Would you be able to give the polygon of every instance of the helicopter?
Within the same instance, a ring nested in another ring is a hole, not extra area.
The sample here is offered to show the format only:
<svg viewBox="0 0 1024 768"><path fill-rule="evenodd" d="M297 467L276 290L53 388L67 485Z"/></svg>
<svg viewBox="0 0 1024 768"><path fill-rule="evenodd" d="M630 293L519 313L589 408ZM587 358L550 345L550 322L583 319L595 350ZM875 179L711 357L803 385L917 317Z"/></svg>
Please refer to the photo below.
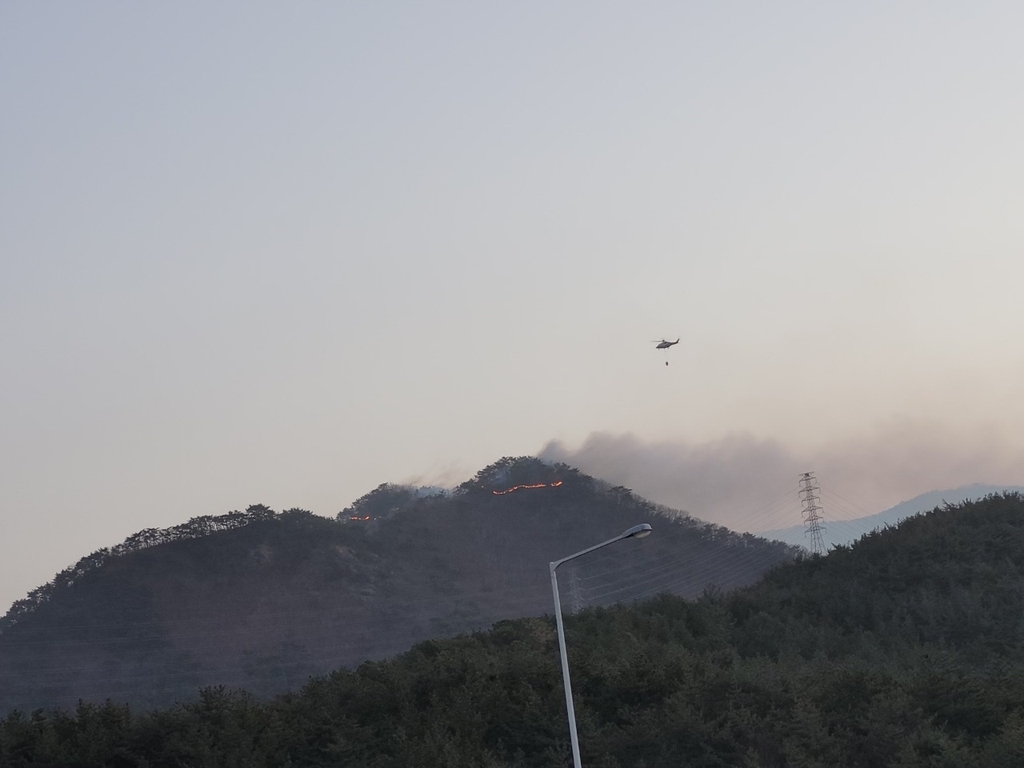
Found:
<svg viewBox="0 0 1024 768"><path fill-rule="evenodd" d="M656 349L662 349L667 351L670 347L675 345L679 343L680 339L678 338L674 341L670 341L663 338L659 340L654 340L653 344L656 343ZM670 364L666 358L665 365L667 366Z"/></svg>

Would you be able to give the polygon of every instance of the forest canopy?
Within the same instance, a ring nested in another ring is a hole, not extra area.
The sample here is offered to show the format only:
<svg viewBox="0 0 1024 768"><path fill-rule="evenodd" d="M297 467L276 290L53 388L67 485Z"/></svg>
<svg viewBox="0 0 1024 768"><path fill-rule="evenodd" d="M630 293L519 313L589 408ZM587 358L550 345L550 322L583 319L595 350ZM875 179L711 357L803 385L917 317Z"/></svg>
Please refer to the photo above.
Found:
<svg viewBox="0 0 1024 768"><path fill-rule="evenodd" d="M593 609L568 618L567 629L584 764L600 768L702 766L1006 766L1024 763L1024 498L1010 494L938 509L828 554L777 567L756 585L723 595L713 590L693 601L665 595L636 605ZM500 622L490 631L422 643L401 656L314 679L299 692L262 701L238 689L206 688L198 701L144 713L116 704L80 705L77 710L15 713L0 721L0 764L13 766L344 765L396 768L410 766L542 766L570 764L553 623L549 617Z"/></svg>

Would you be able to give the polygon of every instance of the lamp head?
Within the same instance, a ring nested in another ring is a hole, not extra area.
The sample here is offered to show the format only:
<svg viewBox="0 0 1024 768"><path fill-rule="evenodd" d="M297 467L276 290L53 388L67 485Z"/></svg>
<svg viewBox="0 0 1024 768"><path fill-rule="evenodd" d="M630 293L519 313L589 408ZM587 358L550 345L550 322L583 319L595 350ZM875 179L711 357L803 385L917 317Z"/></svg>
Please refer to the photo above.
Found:
<svg viewBox="0 0 1024 768"><path fill-rule="evenodd" d="M648 536L652 531L651 525L645 523L634 526L623 533L623 538L642 538Z"/></svg>

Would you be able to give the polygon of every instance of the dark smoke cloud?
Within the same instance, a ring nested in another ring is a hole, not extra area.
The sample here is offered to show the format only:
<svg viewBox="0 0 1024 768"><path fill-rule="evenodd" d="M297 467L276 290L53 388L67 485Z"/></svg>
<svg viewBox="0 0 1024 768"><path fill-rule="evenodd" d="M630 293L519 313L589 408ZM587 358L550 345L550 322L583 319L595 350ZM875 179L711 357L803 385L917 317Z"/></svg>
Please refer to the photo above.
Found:
<svg viewBox="0 0 1024 768"><path fill-rule="evenodd" d="M1024 446L1012 445L996 429L965 431L914 422L891 422L864 436L826 444L810 450L795 449L775 441L740 434L701 444L682 441L644 441L630 434L593 433L578 448L572 450L558 440L548 443L539 454L542 459L567 463L608 482L629 487L646 498L738 530L758 531L798 524L800 507L796 492L799 474L813 470L823 491L827 516L837 520L873 514L927 491L949 489L972 483L1024 485Z"/></svg>

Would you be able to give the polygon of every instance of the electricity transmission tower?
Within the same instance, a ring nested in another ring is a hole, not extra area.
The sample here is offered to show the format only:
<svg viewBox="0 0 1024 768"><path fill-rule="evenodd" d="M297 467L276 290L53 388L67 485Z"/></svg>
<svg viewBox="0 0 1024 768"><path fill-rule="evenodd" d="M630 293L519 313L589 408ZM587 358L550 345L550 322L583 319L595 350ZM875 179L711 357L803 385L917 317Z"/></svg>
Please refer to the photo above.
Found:
<svg viewBox="0 0 1024 768"><path fill-rule="evenodd" d="M813 471L801 474L799 494L803 507L803 514L806 527L805 535L811 537L811 553L820 555L825 554L825 547L822 534L825 528L822 522L822 510L820 502L820 489L817 484Z"/></svg>

